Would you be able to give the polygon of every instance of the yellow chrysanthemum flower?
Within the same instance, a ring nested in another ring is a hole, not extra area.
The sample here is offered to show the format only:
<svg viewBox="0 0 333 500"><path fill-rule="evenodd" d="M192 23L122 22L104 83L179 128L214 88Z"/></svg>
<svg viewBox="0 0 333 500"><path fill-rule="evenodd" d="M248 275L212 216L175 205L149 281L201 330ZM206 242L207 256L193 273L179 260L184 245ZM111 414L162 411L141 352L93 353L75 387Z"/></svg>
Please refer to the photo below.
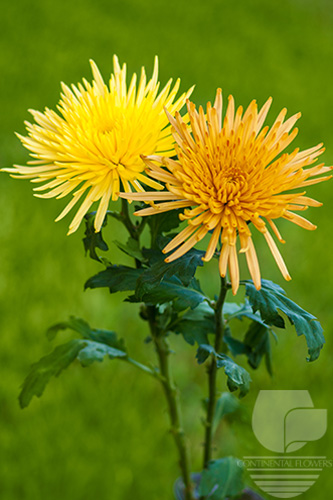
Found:
<svg viewBox="0 0 333 500"><path fill-rule="evenodd" d="M201 106L198 113L194 104L188 101L187 106L190 119L191 131L178 112L174 118L168 113L177 147L178 161L153 154L145 159L151 177L166 184L167 191L131 194L120 194L124 198L149 202L156 201L166 201L138 211L137 215L151 215L166 211L187 207L179 217L189 223L164 249L164 253L173 252L165 261L170 262L183 255L211 231L210 239L204 259L208 261L212 258L221 237L222 246L219 259L220 276L225 277L228 267L234 295L239 287L239 269L237 253L237 235L240 242L240 253L245 253L248 267L256 288L260 290L261 282L259 265L252 239L251 227L255 227L263 234L285 280L291 279L282 257L267 227L267 222L279 241L284 242L274 222L275 219L284 218L310 231L317 227L294 211L303 211L310 206L321 206L319 202L305 196L305 187L328 179L332 176L316 177L333 169L322 164L308 168L324 150L321 144L304 151L295 150L291 153L279 155L294 139L298 131L292 128L301 114L295 115L285 121L286 109L281 110L272 127L262 128L272 101L271 97L258 112L256 101L252 101L244 114L241 106L235 111L234 98L230 96L222 128L222 91L218 89L214 106L208 103L206 116Z"/></svg>
<svg viewBox="0 0 333 500"><path fill-rule="evenodd" d="M110 200L116 200L121 188L126 192L131 192L131 186L137 191L144 191L141 183L157 189L163 189L161 185L144 175L145 165L140 156L144 155L159 154L169 157L175 155L174 144L170 126L164 108L173 114L183 107L193 88L175 100L180 84L179 78L173 87L171 78L159 94L158 69L158 60L156 56L152 79L147 83L145 69L142 68L138 89L136 73L132 78L128 89L126 82L126 63L121 69L117 57L113 56L114 72L107 87L94 61L90 61L94 78L92 85L84 79L82 84L70 88L63 84L60 103L57 107L60 115L54 111L46 108L44 113L31 110L36 123L32 124L26 122L29 137L19 136L23 144L36 160L28 162L28 166L17 166L3 170L11 173L13 177L29 179L36 183L46 183L33 189L38 192L45 191L47 193L34 195L43 198L62 198L72 192L74 196L56 220L63 218L78 202L84 193L88 193L85 198L69 227L69 234L74 232L93 203L99 201L95 222L95 230L100 231Z"/></svg>

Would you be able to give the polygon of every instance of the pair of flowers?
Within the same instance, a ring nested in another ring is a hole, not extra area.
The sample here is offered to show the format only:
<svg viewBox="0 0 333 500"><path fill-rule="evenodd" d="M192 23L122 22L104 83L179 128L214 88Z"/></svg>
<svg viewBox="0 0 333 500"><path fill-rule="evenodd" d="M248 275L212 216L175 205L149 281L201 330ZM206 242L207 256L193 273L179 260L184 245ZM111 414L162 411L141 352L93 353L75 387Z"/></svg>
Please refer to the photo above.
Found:
<svg viewBox="0 0 333 500"><path fill-rule="evenodd" d="M69 227L69 234L77 230L83 218L94 202L99 202L95 222L96 231L100 230L111 200L117 200L119 196L130 200L139 200L151 205L135 213L144 216L176 209L184 209L179 218L187 221L187 225L164 249L165 253L173 252L165 260L169 262L183 255L198 242L209 235L209 240L204 260L210 261L221 241L219 268L221 276L225 276L228 268L234 295L239 286L239 273L237 245L239 239L240 253L244 253L251 276L258 290L261 284L260 271L251 231L253 226L263 234L284 278L290 280L290 275L268 227L280 242L284 242L275 224L275 219L284 218L306 229L315 229L314 225L296 213L322 204L304 195L306 186L328 180L331 176L320 176L333 169L322 164L313 165L324 150L321 144L304 151L295 150L290 153L283 153L298 133L294 127L300 113L286 119L286 108L280 112L271 128L263 125L273 99L268 99L261 110L253 100L244 112L241 106L236 109L233 97L229 96L224 119L222 115L222 91L217 89L214 105L207 104L206 112L189 101L193 88L176 99L180 83L179 78L173 87L171 79L159 93L158 60L156 56L152 78L148 81L143 67L138 85L135 73L128 87L126 81L126 65L121 66L114 55L114 71L107 86L95 64L92 60L93 81L69 87L63 84L58 113L47 108L43 113L31 110L35 123L26 122L28 137L18 136L34 159L24 166L3 169L14 177L30 179L41 186L34 187L35 195L44 198L62 198L72 192L72 199L56 220L61 219L86 195ZM186 103L187 113L182 117L179 112ZM154 190L145 192L143 184Z"/></svg>

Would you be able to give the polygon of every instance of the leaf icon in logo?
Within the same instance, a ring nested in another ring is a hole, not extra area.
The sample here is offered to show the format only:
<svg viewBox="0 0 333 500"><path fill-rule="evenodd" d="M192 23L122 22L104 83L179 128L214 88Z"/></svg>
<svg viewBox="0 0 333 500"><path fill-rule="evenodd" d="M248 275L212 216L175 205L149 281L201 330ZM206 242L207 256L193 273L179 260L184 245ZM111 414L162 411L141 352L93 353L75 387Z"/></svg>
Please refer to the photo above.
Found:
<svg viewBox="0 0 333 500"><path fill-rule="evenodd" d="M327 410L323 409L309 409L300 408L289 411L285 418L285 451L289 453L297 450L303 447L308 442L318 440L325 435L327 428Z"/></svg>
<svg viewBox="0 0 333 500"><path fill-rule="evenodd" d="M327 419L326 410L319 410L315 409L310 395L307 390L263 390L259 392L253 411L252 420L252 425L253 431L258 441L266 448L274 452L280 453L291 452L300 449L309 441L317 440L325 434L327 425Z"/></svg>

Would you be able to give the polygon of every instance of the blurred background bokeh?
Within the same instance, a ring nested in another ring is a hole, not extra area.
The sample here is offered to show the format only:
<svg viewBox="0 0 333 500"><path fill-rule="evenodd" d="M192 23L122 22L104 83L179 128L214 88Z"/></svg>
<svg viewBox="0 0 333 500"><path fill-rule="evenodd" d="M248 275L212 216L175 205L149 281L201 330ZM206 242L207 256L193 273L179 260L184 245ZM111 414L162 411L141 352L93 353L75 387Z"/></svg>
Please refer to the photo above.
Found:
<svg viewBox="0 0 333 500"><path fill-rule="evenodd" d="M125 294L111 296L107 290L83 291L83 282L101 268L84 255L82 242L83 228L71 237L66 236L70 216L56 225L53 221L65 204L60 200L42 200L32 197L32 184L1 174L0 190L0 500L131 500L171 500L173 483L179 473L172 439L168 433L164 399L156 382L117 361L95 365L86 370L75 364L50 384L41 400L35 399L23 412L18 405L19 387L32 363L52 349L45 336L46 328L72 314L86 319L92 326L113 329L125 337L130 350L140 361L153 359L153 348L143 342L147 334L146 325L137 322L137 308L123 302ZM0 27L0 167L26 163L28 155L13 132L24 133L24 120L31 119L27 109L54 108L59 100L60 81L70 84L91 77L88 60L93 57L106 79L112 70L112 56L115 52L122 62L127 62L130 75L144 65L150 75L155 54L159 55L161 84L171 77L181 77L183 90L196 83L193 99L199 104L213 99L216 87L222 87L225 96L232 92L238 104L246 105L255 97L260 105L271 95L274 99L268 122L286 105L289 115L301 110L300 133L294 143L304 149L323 141L327 149L323 160L330 165L333 160L332 87L333 67L333 4L329 0L229 1L122 0L40 1L17 0L2 3ZM243 400L245 416L232 426L224 425L216 441L216 454L265 455L252 433L249 419L259 389L309 389L316 407L328 409L328 429L325 437L301 450L306 455L325 455L333 460L332 384L333 276L332 244L333 182L311 187L311 196L325 202L322 208L309 210L307 215L319 228L312 233L284 221L279 226L287 242L282 251L293 278L289 284L284 282L262 237L255 237L264 277L272 279L284 287L290 297L319 318L324 327L327 343L318 361L306 363L306 343L290 328L279 332L279 343L273 348L274 378L268 377L263 366L252 374L252 393ZM175 375L183 393L186 427L194 442L192 452L194 471L201 467L201 408L198 403L205 395L204 368L195 365L195 350L178 338L173 338ZM316 484L302 498L328 499L333 486L332 470L326 469ZM125 237L122 228L112 221L105 234L113 259L128 262L111 241ZM213 296L218 283L215 261L200 276L203 287ZM225 379L221 373L218 385L225 391ZM69 338L64 332L58 341Z"/></svg>

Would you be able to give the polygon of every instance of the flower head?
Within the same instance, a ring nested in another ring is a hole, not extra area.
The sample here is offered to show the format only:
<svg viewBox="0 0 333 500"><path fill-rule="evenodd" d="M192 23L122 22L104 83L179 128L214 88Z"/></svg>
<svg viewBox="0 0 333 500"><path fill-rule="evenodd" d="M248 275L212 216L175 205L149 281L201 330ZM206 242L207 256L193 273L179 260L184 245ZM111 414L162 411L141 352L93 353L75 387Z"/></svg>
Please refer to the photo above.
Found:
<svg viewBox="0 0 333 500"><path fill-rule="evenodd" d="M284 242L275 224L275 219L284 218L308 230L316 229L312 223L295 213L322 204L304 195L305 187L328 179L332 176L316 177L332 169L321 164L310 167L324 150L321 144L304 151L295 150L291 153L279 154L293 141L298 131L293 127L300 115L294 115L285 121L286 109L281 111L271 128L263 125L271 103L271 97L258 112L256 102L252 101L244 113L241 106L235 111L234 98L230 96L222 128L222 92L218 89L214 106L208 103L206 116L201 106L198 112L192 102L187 103L191 129L177 112L175 118L167 113L173 128L178 160L152 155L145 159L151 177L166 184L167 191L131 194L121 194L125 198L158 203L139 211L138 215L151 215L170 210L184 208L180 218L187 221L187 226L163 248L165 253L174 252L165 259L170 262L183 255L209 233L210 238L204 260L209 261L214 254L220 240L222 245L219 260L219 271L223 278L229 270L233 293L237 292L239 284L239 269L237 251L238 240L240 244L240 252L245 254L250 273L257 290L261 285L260 269L252 238L253 226L263 234L282 274L286 280L291 279L282 257L268 228L272 231L280 242Z"/></svg>
<svg viewBox="0 0 333 500"><path fill-rule="evenodd" d="M100 231L110 200L116 200L121 189L127 192L144 190L141 183L157 189L162 189L161 185L144 175L145 165L140 155L162 154L167 157L175 155L173 138L168 120L164 112L164 107L172 114L182 108L193 88L175 100L180 84L179 78L173 87L171 78L159 94L158 69L158 60L156 56L152 78L148 81L143 67L138 87L136 73L132 78L128 89L126 82L126 63L121 69L117 57L113 56L114 71L107 86L95 63L90 61L94 78L92 85L84 79L82 83L70 88L62 83L61 99L57 107L59 114L52 110L46 108L44 112L30 110L36 123L25 122L29 133L27 137L19 136L24 146L31 151L31 156L36 160L28 162L28 166L17 166L3 170L12 173L13 177L29 179L42 185L34 189L41 198L63 198L71 192L74 196L56 220L63 218L79 201L85 193L85 198L70 225L69 233L76 231L86 213L94 202L99 202L95 222L95 230Z"/></svg>

